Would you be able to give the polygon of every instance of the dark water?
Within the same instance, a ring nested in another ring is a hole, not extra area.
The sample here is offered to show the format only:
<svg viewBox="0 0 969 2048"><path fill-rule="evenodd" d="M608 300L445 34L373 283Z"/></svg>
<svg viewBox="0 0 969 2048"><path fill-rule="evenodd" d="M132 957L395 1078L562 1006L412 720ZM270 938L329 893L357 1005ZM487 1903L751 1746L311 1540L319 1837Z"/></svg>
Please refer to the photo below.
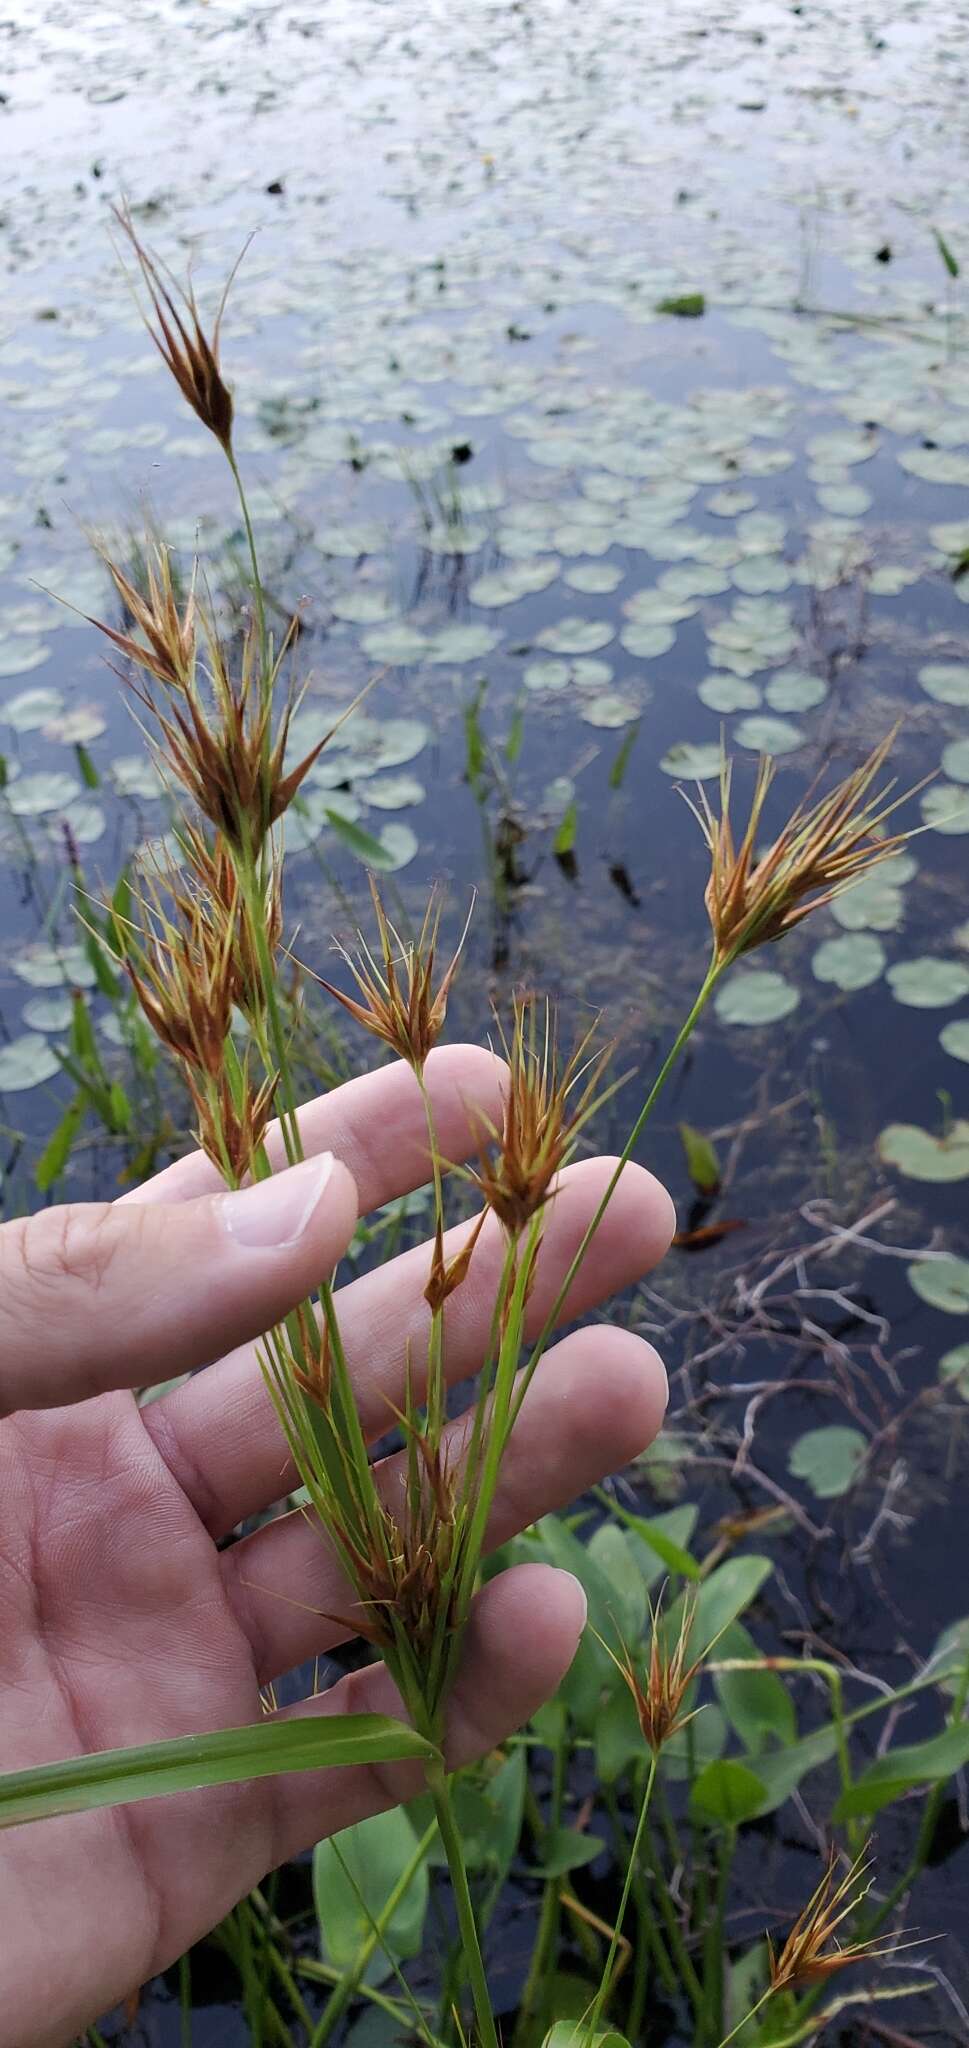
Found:
<svg viewBox="0 0 969 2048"><path fill-rule="evenodd" d="M154 360L107 234L107 201L128 193L143 231L178 269L190 258L206 303L247 235L255 233L231 299L224 344L268 582L281 612L300 604L308 738L380 668L384 677L315 779L316 838L286 862L303 955L316 965L362 904L362 868L320 819L328 801L387 844L400 913L418 913L431 879L446 883L456 917L472 884L481 891L453 1028L480 1037L488 1004L522 982L552 990L570 1018L602 1007L625 1063L647 1073L703 972L705 862L695 823L660 763L682 744L733 751L742 799L761 744L779 750L769 820L779 821L816 773L847 770L896 718L900 785L935 774L944 791L913 798L911 872L859 929L826 911L756 966L785 977L788 1012L760 1028L709 1013L642 1153L691 1209L677 1120L714 1132L734 1171L716 1214L745 1222L714 1251L675 1255L626 1312L662 1342L674 1380L672 1438L691 1453L686 1475L651 1469L641 1489L684 1484L706 1527L729 1508L770 1506L779 1488L811 1522L776 1538L779 1573L761 1622L780 1644L826 1643L890 1680L903 1677L966 1608L962 1551L966 1403L938 1361L969 1338L966 1317L925 1306L892 1248L968 1250L964 1180L928 1182L880 1161L879 1133L903 1123L937 1138L964 1113L967 1048L945 1050L938 1032L967 1013L969 580L951 573L969 538L969 410L963 209L967 8L678 4L658 23L636 5L479 7L461 23L442 5L77 7L66 1L8 14L3 34L2 188L4 473L0 479L0 745L9 762L0 979L6 1213L37 1200L31 1168L67 1097L44 1050L64 1028L35 1005L70 988L79 966L30 949L74 944L65 816L89 880L110 880L166 813L149 780L120 793L140 746L96 631L45 593L119 623L84 530L93 524L125 558L147 515L188 559L197 538L217 589L240 591L238 515L213 453ZM847 1500L820 1501L788 1461L805 1430L847 1422L873 1443L863 1478ZM919 1893L920 1926L949 1928L943 1969L967 2002L965 1847ZM110 1192L127 1155L93 1139L73 1157L65 1193ZM759 1331L738 1308L739 1295L796 1246L805 1252ZM808 1382L760 1410L743 1474L732 1476L753 1387L789 1376ZM874 1215L864 1248L815 1264L807 1253L828 1229ZM476 793L466 777L465 713L474 701L488 762ZM161 1996L147 2003L143 2039L176 2040L178 2017ZM944 964L937 1007L912 1006L939 969L888 978L924 956ZM236 2042L240 2024L214 2006L197 2039ZM739 692L734 710L698 694L711 672ZM660 302L701 291L701 317L657 313ZM616 1135L636 1110L638 1078L613 1106ZM75 738L83 738L99 787L82 790ZM574 802L574 842L556 858L555 836Z"/></svg>

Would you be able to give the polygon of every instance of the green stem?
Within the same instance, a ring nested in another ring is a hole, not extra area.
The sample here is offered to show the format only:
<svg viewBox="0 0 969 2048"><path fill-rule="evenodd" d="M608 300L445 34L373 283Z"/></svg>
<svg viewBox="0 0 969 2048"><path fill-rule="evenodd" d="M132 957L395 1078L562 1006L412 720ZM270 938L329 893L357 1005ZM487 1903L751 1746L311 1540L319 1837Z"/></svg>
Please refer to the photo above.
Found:
<svg viewBox="0 0 969 2048"><path fill-rule="evenodd" d="M561 1878L546 1878L544 1885L538 1927L516 2021L512 2048L521 2048L533 2015L538 2011L544 2027L545 2014L542 2008L542 1997L555 1957L560 1917ZM533 1792L532 1830L539 1855L548 1833L560 1825L566 1780L567 1758L566 1745L567 1721L563 1712L558 1740L553 1753L553 1770L548 1824L543 1827ZM531 1791L527 1781L526 1801Z"/></svg>
<svg viewBox="0 0 969 2048"><path fill-rule="evenodd" d="M870 1940L887 1921L896 1906L920 1874L931 1848L946 1787L949 1781L945 1778L934 1785L926 1802L914 1850L909 1863L887 1897L865 1928L863 1939ZM955 1727L963 1717L969 1692L969 1658L967 1658L953 1702L947 1725Z"/></svg>
<svg viewBox="0 0 969 2048"><path fill-rule="evenodd" d="M426 1779L433 1801L442 1843L447 1857L466 1968L472 1992L482 2048L499 2048L498 2041L459 1832L455 1823L446 1776L442 1764L428 1764L426 1768Z"/></svg>
<svg viewBox="0 0 969 2048"><path fill-rule="evenodd" d="M736 2023L728 2034L722 2037L718 2048L726 2048L756 2015L773 1995L773 1986L769 1985L752 2008Z"/></svg>
<svg viewBox="0 0 969 2048"><path fill-rule="evenodd" d="M225 451L237 490L245 528L252 572L252 579L260 646L261 681L264 697L271 686L271 673L268 655L268 639L264 596L253 527L242 478L232 449L229 445Z"/></svg>
<svg viewBox="0 0 969 2048"><path fill-rule="evenodd" d="M625 1168L672 1070L689 1039L716 985L725 963L712 960L688 1016L682 1024L634 1123L605 1191L573 1257L523 1371L512 1420L516 1419L529 1384L559 1319L565 1301Z"/></svg>
<svg viewBox="0 0 969 2048"><path fill-rule="evenodd" d="M635 1832L628 1860L620 1902L614 1925L612 1938L597 1992L586 2028L587 2039L593 2039L608 1992L639 1858L657 1767L657 1756L654 1751L650 1757L645 1788Z"/></svg>

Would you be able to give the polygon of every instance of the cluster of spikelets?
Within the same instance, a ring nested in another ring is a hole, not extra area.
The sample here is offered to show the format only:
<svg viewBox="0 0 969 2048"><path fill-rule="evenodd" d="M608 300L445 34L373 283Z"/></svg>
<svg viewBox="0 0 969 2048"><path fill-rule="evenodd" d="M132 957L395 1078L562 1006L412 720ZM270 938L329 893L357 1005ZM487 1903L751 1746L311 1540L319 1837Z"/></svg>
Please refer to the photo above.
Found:
<svg viewBox="0 0 969 2048"><path fill-rule="evenodd" d="M148 295L147 324L175 383L231 464L252 548L255 616L236 643L225 643L197 583L181 592L164 547L150 548L141 586L105 557L127 620L122 628L96 621L120 657L161 769L187 805L175 827L179 862L158 865L143 881L130 918L114 921L131 984L152 1029L178 1062L195 1105L200 1143L232 1185L269 1171L264 1142L277 1097L290 1158L298 1155L298 1128L275 989L284 930L279 851L275 832L326 740L289 768L285 758L299 690L282 679L297 636L292 629L275 650L269 638L251 526L232 445L233 405L219 362L222 306L209 333L190 289L181 293L142 247L126 212L118 216ZM444 1436L444 1306L466 1277L484 1218L494 1215L509 1254L494 1323L501 1339L520 1328L548 1204L604 1089L607 1054L589 1033L563 1058L550 1006L521 998L497 1040L508 1069L503 1115L480 1125L477 1164L466 1172L481 1200L481 1214L456 1254L446 1257L441 1181L423 1069L442 1032L468 926L443 968L438 965L440 906L433 899L414 939L398 933L371 881L376 938L343 955L355 990L321 984L380 1045L409 1064L425 1097L435 1184L435 1227L426 1292L432 1318L422 1412L408 1389L403 1497L390 1506L373 1483L329 1289L302 1305L266 1341L266 1378L297 1466L357 1597L348 1625L385 1651L412 1712L435 1726L478 1565L488 1502L481 1492L487 1437L501 1400L503 1352L487 1363L470 1443L478 1458L452 1469ZM744 829L733 833L729 768L724 768L718 813L701 790L696 808L711 857L706 903L714 942L707 987L739 956L782 935L897 849L904 835L888 833L893 788L875 790L892 742L888 737L830 793L801 802L772 842L760 844L772 770L762 763ZM673 1640L654 1613L647 1669L615 1658L633 1698L644 1743L654 1758L686 1724L705 1658L689 1654L696 1609L687 1599ZM835 1939L860 1898L860 1862L838 1883L834 1863L770 1964L770 1991L813 1984L877 1949ZM231 1030L236 1012L248 1023L246 1049L239 1053Z"/></svg>

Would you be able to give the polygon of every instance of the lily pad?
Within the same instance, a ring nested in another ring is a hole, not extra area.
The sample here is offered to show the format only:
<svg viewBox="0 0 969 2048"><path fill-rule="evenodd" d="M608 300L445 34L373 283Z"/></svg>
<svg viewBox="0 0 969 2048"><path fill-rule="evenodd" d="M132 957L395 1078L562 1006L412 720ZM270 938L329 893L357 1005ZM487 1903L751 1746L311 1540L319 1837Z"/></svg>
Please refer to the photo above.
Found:
<svg viewBox="0 0 969 2048"><path fill-rule="evenodd" d="M939 1360L938 1371L940 1380L954 1383L955 1390L964 1400L969 1401L969 1343L954 1347L945 1353ZM969 1649L968 1639L966 1648Z"/></svg>
<svg viewBox="0 0 969 2048"><path fill-rule="evenodd" d="M405 623L391 623L370 628L361 636L361 645L366 653L375 660L397 666L407 665L420 661L428 650L428 637Z"/></svg>
<svg viewBox="0 0 969 2048"><path fill-rule="evenodd" d="M969 1176L969 1122L961 1120L954 1123L944 1137L939 1137L917 1126L905 1124L888 1125L880 1134L878 1141L879 1155L886 1164L895 1166L908 1177L926 1182L953 1182Z"/></svg>
<svg viewBox="0 0 969 2048"><path fill-rule="evenodd" d="M0 719L16 731L23 732L40 729L63 710L63 697L61 692L54 688L37 687L19 692L0 707Z"/></svg>
<svg viewBox="0 0 969 2048"><path fill-rule="evenodd" d="M969 1313L969 1260L946 1254L937 1259L918 1261L908 1266L907 1273L910 1282L918 1296L931 1306L949 1313L960 1314Z"/></svg>
<svg viewBox="0 0 969 2048"><path fill-rule="evenodd" d="M367 780L365 798L367 805L384 810L395 810L422 803L427 795L424 787L415 777L407 775L389 775Z"/></svg>
<svg viewBox="0 0 969 2048"><path fill-rule="evenodd" d="M890 880L887 863L884 870L877 867L835 897L830 907L834 917L843 928L850 931L869 929L884 931L897 929L904 919L904 898L899 887Z"/></svg>
<svg viewBox="0 0 969 2048"><path fill-rule="evenodd" d="M675 631L665 624L652 624L632 619L622 630L620 637L622 645L627 652L641 659L653 659L660 658L671 650L675 643Z"/></svg>
<svg viewBox="0 0 969 2048"><path fill-rule="evenodd" d="M599 694L582 705L581 716L585 724L604 729L616 729L636 718L641 706L636 699L617 691L612 691Z"/></svg>
<svg viewBox="0 0 969 2048"><path fill-rule="evenodd" d="M756 1027L778 1021L791 1014L800 1001L799 991L779 973L772 970L739 970L722 985L714 1000L716 1012L722 1023Z"/></svg>
<svg viewBox="0 0 969 2048"><path fill-rule="evenodd" d="M541 591L554 581L559 574L560 564L557 558L547 556L540 558L526 558L508 563L502 570L483 574L471 583L468 594L471 602L485 608L499 608Z"/></svg>
<svg viewBox="0 0 969 2048"><path fill-rule="evenodd" d="M760 690L754 683L727 672L711 672L701 682L698 693L701 700L708 708L724 716L740 710L752 710L760 705Z"/></svg>
<svg viewBox="0 0 969 2048"><path fill-rule="evenodd" d="M28 775L22 775L7 792L7 801L14 814L22 817L39 816L52 812L64 810L80 793L80 785L75 777L63 771L42 771Z"/></svg>
<svg viewBox="0 0 969 2048"><path fill-rule="evenodd" d="M765 715L755 715L740 721L734 730L734 739L740 746L771 755L782 755L793 751L802 744L804 735L800 728L786 720Z"/></svg>
<svg viewBox="0 0 969 2048"><path fill-rule="evenodd" d="M969 1019L951 1020L942 1028L939 1035L940 1044L950 1056L969 1063Z"/></svg>
<svg viewBox="0 0 969 2048"><path fill-rule="evenodd" d="M591 655L608 644L614 637L614 628L608 621L587 619L577 615L566 615L537 635L535 644L556 655Z"/></svg>
<svg viewBox="0 0 969 2048"><path fill-rule="evenodd" d="M943 1007L960 999L969 992L969 967L958 961L951 961L933 956L923 956L896 963L887 970L887 979L897 1001L914 1008L930 1008Z"/></svg>
<svg viewBox="0 0 969 2048"><path fill-rule="evenodd" d="M719 777L723 764L723 752L719 743L680 742L674 745L661 757L659 764L661 770L669 776L694 780L707 780Z"/></svg>
<svg viewBox="0 0 969 2048"><path fill-rule="evenodd" d="M425 658L432 665L484 659L500 644L501 635L482 624L454 624L441 629L432 636Z"/></svg>
<svg viewBox="0 0 969 2048"><path fill-rule="evenodd" d="M71 1026L74 1004L70 994L58 993L51 995L40 995L30 998L23 1006L23 1020L34 1032L67 1031Z"/></svg>
<svg viewBox="0 0 969 2048"><path fill-rule="evenodd" d="M66 986L91 987L95 980L94 970L82 945L70 944L56 948L46 942L38 942L22 948L10 964L13 972L18 978L34 988L58 988Z"/></svg>
<svg viewBox="0 0 969 2048"><path fill-rule="evenodd" d="M846 992L860 990L876 982L884 971L886 960L885 950L878 939L868 931L826 940L813 954L812 969L818 980L832 983Z"/></svg>
<svg viewBox="0 0 969 2048"><path fill-rule="evenodd" d="M927 825L933 830L946 835L959 835L969 832L969 792L963 784L955 783L937 782L923 792L920 802L923 817Z"/></svg>
<svg viewBox="0 0 969 2048"><path fill-rule="evenodd" d="M60 1065L55 1053L45 1037L37 1033L26 1033L0 1047L0 1094L25 1091L51 1079L60 1071Z"/></svg>
<svg viewBox="0 0 969 2048"><path fill-rule="evenodd" d="M944 774L953 781L969 784L969 738L950 742L944 749L941 763Z"/></svg>
<svg viewBox="0 0 969 2048"><path fill-rule="evenodd" d="M595 594L606 594L615 590L623 579L624 570L614 563L593 561L578 561L564 570L562 580L570 587L584 593Z"/></svg>
<svg viewBox="0 0 969 2048"><path fill-rule="evenodd" d="M828 687L823 679L806 671L792 668L778 671L766 685L765 694L767 701L775 711L784 712L811 709L823 702L828 693Z"/></svg>
<svg viewBox="0 0 969 2048"><path fill-rule="evenodd" d="M918 671L918 680L923 689L938 702L962 706L969 705L969 665L952 663L933 663L925 666Z"/></svg>
<svg viewBox="0 0 969 2048"><path fill-rule="evenodd" d="M29 673L46 663L50 658L52 651L46 644L37 643L32 645L14 641L0 648L0 677L14 677Z"/></svg>
<svg viewBox="0 0 969 2048"><path fill-rule="evenodd" d="M867 1442L861 1432L848 1426L834 1425L808 1431L797 1440L789 1455L788 1466L791 1473L807 1483L818 1499L831 1499L840 1497L849 1491L866 1456Z"/></svg>

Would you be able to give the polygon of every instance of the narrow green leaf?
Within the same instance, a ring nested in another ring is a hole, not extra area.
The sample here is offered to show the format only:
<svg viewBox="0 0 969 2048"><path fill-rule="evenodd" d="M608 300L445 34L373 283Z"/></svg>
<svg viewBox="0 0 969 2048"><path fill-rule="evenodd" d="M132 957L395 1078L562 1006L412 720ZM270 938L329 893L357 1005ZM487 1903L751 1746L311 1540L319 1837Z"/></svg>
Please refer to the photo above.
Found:
<svg viewBox="0 0 969 2048"><path fill-rule="evenodd" d="M700 1580L701 1568L686 1549L670 1534L667 1525L692 1518L695 1522L695 1511L688 1509L676 1509L661 1517L647 1518L635 1514L616 1501L610 1501L610 1511L633 1534L643 1542L666 1569L692 1581ZM653 1582L657 1574L650 1574L646 1580L647 1585Z"/></svg>
<svg viewBox="0 0 969 2048"><path fill-rule="evenodd" d="M630 2048L626 2038L613 2030L597 2032L593 2035L582 2024L581 2019L556 2021L546 2035L541 2048Z"/></svg>
<svg viewBox="0 0 969 2048"><path fill-rule="evenodd" d="M656 305L656 312L682 318L699 318L705 311L705 296L701 291L662 298Z"/></svg>
<svg viewBox="0 0 969 2048"><path fill-rule="evenodd" d="M95 1807L113 1806L199 1787L241 1782L276 1774L364 1763L435 1757L434 1747L405 1725L383 1715L354 1714L283 1721L271 1719L260 1724L72 1758L0 1776L0 1828Z"/></svg>
<svg viewBox="0 0 969 2048"><path fill-rule="evenodd" d="M337 837L359 858L374 868L383 869L387 864L387 854L379 840L359 826L332 809L327 809L325 813L327 823Z"/></svg>
<svg viewBox="0 0 969 2048"><path fill-rule="evenodd" d="M575 798L569 804L562 817L553 841L553 852L558 856L569 854L574 850L577 832L578 811Z"/></svg>
<svg viewBox="0 0 969 2048"><path fill-rule="evenodd" d="M609 778L609 787L613 790L618 790L622 785L625 776L632 750L639 733L641 721L637 719L625 734L619 749L610 769Z"/></svg>
<svg viewBox="0 0 969 2048"><path fill-rule="evenodd" d="M524 730L524 721L521 707L516 707L513 714L508 736L505 743L504 751L507 762L512 766L516 763L520 755Z"/></svg>
<svg viewBox="0 0 969 2048"><path fill-rule="evenodd" d="M955 279L960 275L960 265L948 243L938 228L933 228L933 234L939 254L950 278Z"/></svg>
<svg viewBox="0 0 969 2048"><path fill-rule="evenodd" d="M84 1096L79 1091L69 1104L43 1151L34 1169L35 1184L41 1193L46 1193L58 1180L66 1165L75 1139L83 1122L86 1106Z"/></svg>
<svg viewBox="0 0 969 2048"><path fill-rule="evenodd" d="M685 1156L689 1177L699 1192L705 1194L713 1194L719 1189L721 1182L721 1172L719 1159L711 1140L690 1124L682 1121L679 1126L679 1133Z"/></svg>
<svg viewBox="0 0 969 2048"><path fill-rule="evenodd" d="M961 1723L920 1744L894 1749L876 1760L862 1776L837 1802L833 1817L837 1822L858 1816L872 1816L913 1788L942 1783L969 1761L969 1723Z"/></svg>
<svg viewBox="0 0 969 2048"><path fill-rule="evenodd" d="M79 769L84 785L91 790L97 790L100 786L100 777L96 767L87 749L82 743L78 742L75 747L75 751Z"/></svg>

